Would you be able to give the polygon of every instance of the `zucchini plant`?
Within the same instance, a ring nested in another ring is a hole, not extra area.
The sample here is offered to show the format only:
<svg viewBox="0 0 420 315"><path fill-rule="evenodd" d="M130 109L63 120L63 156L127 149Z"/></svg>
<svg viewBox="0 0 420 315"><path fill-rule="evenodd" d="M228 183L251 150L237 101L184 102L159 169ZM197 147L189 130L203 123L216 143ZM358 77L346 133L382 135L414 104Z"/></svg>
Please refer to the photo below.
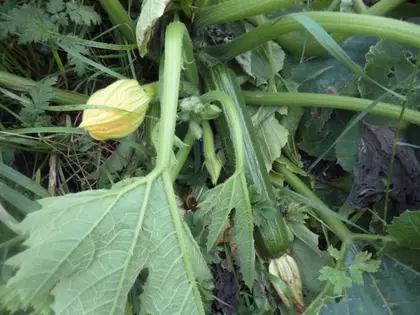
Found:
<svg viewBox="0 0 420 315"><path fill-rule="evenodd" d="M142 2L49 0L24 3L8 1L0 6L0 34L2 55L0 73L0 219L6 233L1 234L0 311L15 314L250 314L339 314L343 308L355 312L361 308L353 303L360 300L370 313L411 314L418 306L420 275L418 265L410 258L418 247L417 179L420 169L412 144L399 135L420 124L419 101L420 27L412 20L383 17L408 5L399 0L382 0L369 8L361 1L283 1L269 0L191 1L147 0ZM379 37L357 61L342 41L355 34ZM374 201L359 209L349 201L359 185L364 189L355 197ZM326 76L338 65L342 66L343 87ZM388 280L394 278L406 296L395 301ZM310 90L312 82L329 82L321 94ZM412 195L398 198L407 181ZM328 178L329 167L339 169L337 178ZM299 67L304 67L305 79L298 80ZM329 165L316 175L316 170L322 163ZM376 159L368 164L367 151ZM362 170L371 181L363 181Z"/></svg>

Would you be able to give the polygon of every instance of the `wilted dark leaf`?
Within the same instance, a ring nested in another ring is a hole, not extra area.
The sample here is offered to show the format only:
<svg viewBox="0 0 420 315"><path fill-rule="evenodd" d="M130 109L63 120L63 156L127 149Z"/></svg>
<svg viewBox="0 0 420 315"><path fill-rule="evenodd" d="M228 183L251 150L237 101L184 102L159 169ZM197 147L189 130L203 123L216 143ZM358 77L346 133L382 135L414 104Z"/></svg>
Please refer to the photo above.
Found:
<svg viewBox="0 0 420 315"><path fill-rule="evenodd" d="M356 208L361 209L372 203L380 201L385 195L386 186L390 168L390 162L392 151L392 142L394 135L394 131L390 128L380 127L366 123L362 123L362 137L358 151L358 161L354 169L354 174L355 180L348 201L352 205ZM398 146L393 166L390 187L390 197L398 203L398 208L401 212L407 209L415 210L420 208L420 164L416 158L412 148L405 146ZM399 135L398 141L405 142L404 136Z"/></svg>
<svg viewBox="0 0 420 315"><path fill-rule="evenodd" d="M222 264L216 264L212 270L215 283L215 294L216 298L213 302L212 308L216 311L222 311L222 313L227 315L234 314L237 308L237 294L239 289L236 277L234 273L229 271L228 269L222 266Z"/></svg>

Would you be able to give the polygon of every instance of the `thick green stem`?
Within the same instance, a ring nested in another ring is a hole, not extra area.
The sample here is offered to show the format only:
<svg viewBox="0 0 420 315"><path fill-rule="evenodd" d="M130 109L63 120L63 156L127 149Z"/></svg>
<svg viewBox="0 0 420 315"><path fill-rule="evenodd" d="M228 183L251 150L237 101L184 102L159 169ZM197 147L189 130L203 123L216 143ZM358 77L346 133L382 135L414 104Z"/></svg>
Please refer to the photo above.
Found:
<svg viewBox="0 0 420 315"><path fill-rule="evenodd" d="M158 146L157 151L158 152L156 166L157 170L166 168L170 163L173 145L176 120L177 106L178 102L180 81L182 61L182 49L183 37L188 35L184 24L177 22L173 22L167 27L165 37L165 52L164 56L165 60L165 64L163 72L163 85L164 89L161 96L161 114Z"/></svg>
<svg viewBox="0 0 420 315"><path fill-rule="evenodd" d="M276 40L281 46L290 51L300 56L304 50L306 56L312 56L321 55L325 53L324 47L314 40L312 39L308 41L302 38L300 39L294 34L288 34L280 37ZM381 0L373 6L367 9L363 14L369 15L380 16L384 15L392 10L405 1L403 0ZM348 38L349 34L340 34L336 33L331 35L336 42L341 42Z"/></svg>
<svg viewBox="0 0 420 315"><path fill-rule="evenodd" d="M322 107L358 111L363 111L374 101L363 99L343 96L328 94L300 93L288 93L280 92L276 93L268 92L249 92L245 91L243 93L246 103L252 105L282 106L311 107ZM380 102L378 102L371 111L370 113L394 119L399 119L402 108L401 106ZM420 125L420 112L410 109L406 109L402 119L407 122Z"/></svg>
<svg viewBox="0 0 420 315"><path fill-rule="evenodd" d="M175 181L185 162L191 150L193 143L194 145L195 138L193 134L189 131L188 131L185 136L182 142L186 145L179 148L179 149L176 155L177 164L173 167L171 171L171 175L172 181Z"/></svg>
<svg viewBox="0 0 420 315"><path fill-rule="evenodd" d="M311 200L316 203L320 205L325 205L322 200L317 197L299 178L284 165L280 163L275 162L273 167L276 172L280 173L291 187L297 192ZM344 243L348 243L352 241L351 233L344 223L337 218L333 216L331 216L327 213L314 208L315 212Z"/></svg>
<svg viewBox="0 0 420 315"><path fill-rule="evenodd" d="M244 144L242 135L241 130L241 126L235 106L229 96L225 93L221 91L211 91L200 97L203 103L208 103L214 101L218 101L223 104L223 106L225 109L228 117L226 117L232 133L232 140L234 148L235 156L235 170L239 171L244 169Z"/></svg>
<svg viewBox="0 0 420 315"><path fill-rule="evenodd" d="M376 241L381 241L386 243L395 242L397 241L393 238L389 236L373 234L366 234L356 233L352 233L352 236L354 240Z"/></svg>
<svg viewBox="0 0 420 315"><path fill-rule="evenodd" d="M114 25L122 25L119 29L124 36L129 42L133 44L137 44L136 40L135 31L136 30L135 23L132 21L127 12L118 0L99 0L101 5L108 14L111 20Z"/></svg>
<svg viewBox="0 0 420 315"><path fill-rule="evenodd" d="M232 0L224 2L200 10L195 14L194 25L197 28L213 24L218 24L231 22L244 19L244 18L270 12L289 7L298 2L297 0L262 0L258 1L252 0Z"/></svg>
<svg viewBox="0 0 420 315"><path fill-rule="evenodd" d="M341 33L347 36L355 34L360 34L379 37L396 41L412 45L416 47L420 47L420 26L410 23L382 17L336 12L305 12L304 15L312 19L319 24L327 31ZM288 15L277 21L271 21L257 27L251 31L225 44L210 47L206 50L210 55L222 61L227 61L238 55L255 48L270 40L278 39L281 35L305 29L292 15Z"/></svg>
<svg viewBox="0 0 420 315"><path fill-rule="evenodd" d="M181 217L179 213L173 188L173 181L171 177L171 170L169 169L172 155L175 130L181 71L183 60L183 47L184 36L188 36L185 25L179 22L173 22L166 27L165 38L164 66L162 79L161 110L159 137L157 149L158 153L156 167L148 176L152 178L153 174L161 174L161 178L163 182L164 194L161 198L166 198L168 203L173 225L178 242L180 253L180 258L182 259L187 280L191 289L192 299L189 303L195 303L197 309L196 314L205 314L200 294L195 277L190 254L186 244L186 236ZM191 246L192 243L187 243Z"/></svg>

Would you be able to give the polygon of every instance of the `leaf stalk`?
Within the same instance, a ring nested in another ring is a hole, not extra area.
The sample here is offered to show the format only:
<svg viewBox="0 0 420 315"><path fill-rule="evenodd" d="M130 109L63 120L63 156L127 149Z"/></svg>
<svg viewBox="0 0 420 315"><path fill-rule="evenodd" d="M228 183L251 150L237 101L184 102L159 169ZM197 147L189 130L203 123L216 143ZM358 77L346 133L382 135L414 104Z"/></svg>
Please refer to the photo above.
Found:
<svg viewBox="0 0 420 315"><path fill-rule="evenodd" d="M226 109L228 123L231 127L232 137L235 155L235 171L244 170L244 148L242 135L241 130L241 126L238 118L238 114L232 100L230 98L227 94L221 91L211 91L199 97L203 103L208 103L214 101L218 101L224 105L222 106Z"/></svg>
<svg viewBox="0 0 420 315"><path fill-rule="evenodd" d="M319 107L339 109L357 111L361 112L367 108L373 101L371 100L344 96L328 94L302 93L270 92L252 92L244 91L243 94L246 103L250 105L275 106L308 107ZM370 113L394 119L399 119L402 110L401 106L391 104L382 102L378 102L372 109ZM418 111L406 108L401 120L414 124L420 125L420 112Z"/></svg>
<svg viewBox="0 0 420 315"><path fill-rule="evenodd" d="M258 1L252 0L231 0L229 1L223 2L197 11L194 20L194 26L197 28L203 27L208 25L226 23L244 19L248 17L266 13L285 8L287 8L299 2L298 0L262 0Z"/></svg>
<svg viewBox="0 0 420 315"><path fill-rule="evenodd" d="M318 12L305 12L300 14L308 17L316 22L327 31L341 33L347 36L357 34L372 36L388 39L418 47L420 47L420 26L414 24L393 19L375 16L363 15L349 13L320 11ZM207 48L207 53L223 62L233 59L234 57L259 46L270 40L277 40L281 35L305 29L292 15L287 15L282 18L265 23L227 43ZM278 41L281 45L286 47L281 40Z"/></svg>

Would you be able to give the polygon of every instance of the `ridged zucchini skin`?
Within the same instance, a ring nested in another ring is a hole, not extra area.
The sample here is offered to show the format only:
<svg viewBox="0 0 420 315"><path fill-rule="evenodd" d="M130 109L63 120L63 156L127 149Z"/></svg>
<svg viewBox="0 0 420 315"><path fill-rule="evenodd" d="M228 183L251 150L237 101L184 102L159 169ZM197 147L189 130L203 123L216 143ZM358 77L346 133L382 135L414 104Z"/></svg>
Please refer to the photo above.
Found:
<svg viewBox="0 0 420 315"><path fill-rule="evenodd" d="M217 65L208 67L202 65L201 70L206 91L219 90L224 92L231 98L240 114L241 123L244 141L245 153L245 175L249 185L253 185L257 191L266 200L275 201L273 190L261 155L258 149L258 143L255 138L256 132L253 126L235 75L233 71L224 65ZM278 258L283 254L289 245L289 241L286 224L284 219L278 210L276 217L266 222L264 226L254 227L254 237L257 250L260 255L265 258ZM217 131L221 138L227 157L230 170L233 172L235 163L234 158L232 140L231 142L229 126L225 115L221 115L215 122Z"/></svg>

